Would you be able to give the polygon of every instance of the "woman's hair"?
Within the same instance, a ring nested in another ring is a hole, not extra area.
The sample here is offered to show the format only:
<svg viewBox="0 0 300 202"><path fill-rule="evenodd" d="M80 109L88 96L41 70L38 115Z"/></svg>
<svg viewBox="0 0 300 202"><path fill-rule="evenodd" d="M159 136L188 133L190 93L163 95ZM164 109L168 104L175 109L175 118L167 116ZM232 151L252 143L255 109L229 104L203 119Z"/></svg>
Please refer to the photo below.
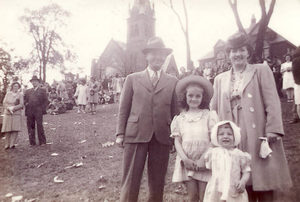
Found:
<svg viewBox="0 0 300 202"><path fill-rule="evenodd" d="M289 56L290 57L290 61L294 60L293 59L292 55L288 53L284 55L284 59L286 60L286 57Z"/></svg>
<svg viewBox="0 0 300 202"><path fill-rule="evenodd" d="M21 88L21 84L17 82L13 82L10 89L13 90L13 87L16 83L18 85L19 89Z"/></svg>
<svg viewBox="0 0 300 202"><path fill-rule="evenodd" d="M199 104L199 109L209 109L209 104L210 102L209 97L205 91L204 92L204 88L197 84L189 84L182 92L179 96L179 104L181 108L187 110L188 112L189 108L189 107L187 103L186 96L187 94L187 90L186 89L191 86L195 86L200 87L203 89L203 96L200 106Z"/></svg>
<svg viewBox="0 0 300 202"><path fill-rule="evenodd" d="M243 46L246 46L246 48L249 54L248 58L252 55L253 49L252 45L248 42L249 43L247 43ZM236 49L235 48L231 48L231 47L227 45L226 47L225 45L225 51L228 57L229 57L229 55L232 49ZM242 45L241 47L243 47Z"/></svg>

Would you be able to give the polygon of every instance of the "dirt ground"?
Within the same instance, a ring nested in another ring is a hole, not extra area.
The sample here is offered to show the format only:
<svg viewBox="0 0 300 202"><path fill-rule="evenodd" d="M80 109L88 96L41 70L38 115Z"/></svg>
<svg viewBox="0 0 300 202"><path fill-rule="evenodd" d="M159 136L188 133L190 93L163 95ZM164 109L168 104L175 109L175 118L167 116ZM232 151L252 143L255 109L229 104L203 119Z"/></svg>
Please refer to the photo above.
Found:
<svg viewBox="0 0 300 202"><path fill-rule="evenodd" d="M44 147L36 146L30 148L26 130L25 117L23 119L23 131L19 134L16 149L4 150L4 139L0 138L0 202L12 201L11 197L5 197L9 192L14 196L22 196L22 201L62 202L77 201L82 201L86 202L91 201L118 201L121 181L122 150L115 145L110 146L110 143L115 141L115 132L117 108L118 104L111 104L109 105L100 105L97 111L98 115L80 114L76 114L76 108L64 114L55 116L51 115L44 116L44 126L48 144ZM282 100L282 107L285 130L284 144L294 185L292 189L287 189L276 192L276 201L295 202L300 201L299 193L300 187L300 123L296 124L288 124L288 120L291 119L291 114L292 104ZM176 154L171 154L165 189L165 201L187 201L187 197L184 185L170 182L172 175ZM139 201L146 201L147 197L147 178L144 174L140 192ZM53 181L55 177L59 182Z"/></svg>

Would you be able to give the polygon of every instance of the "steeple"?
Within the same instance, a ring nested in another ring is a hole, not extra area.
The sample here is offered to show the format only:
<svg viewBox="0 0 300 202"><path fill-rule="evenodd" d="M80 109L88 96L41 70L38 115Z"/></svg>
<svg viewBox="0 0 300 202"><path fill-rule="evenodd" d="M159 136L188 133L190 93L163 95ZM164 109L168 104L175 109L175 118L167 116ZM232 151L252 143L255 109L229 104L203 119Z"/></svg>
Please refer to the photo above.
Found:
<svg viewBox="0 0 300 202"><path fill-rule="evenodd" d="M132 8L130 12L130 15L140 14L153 15L154 13L154 3L152 4L152 8L149 0L135 0Z"/></svg>
<svg viewBox="0 0 300 202"><path fill-rule="evenodd" d="M129 7L129 17L127 20L127 64L130 64L134 71L141 71L147 67L147 63L144 56L141 51L141 50L145 48L147 43L148 39L155 36L155 18L154 3L152 3L148 0L134 0L131 10Z"/></svg>

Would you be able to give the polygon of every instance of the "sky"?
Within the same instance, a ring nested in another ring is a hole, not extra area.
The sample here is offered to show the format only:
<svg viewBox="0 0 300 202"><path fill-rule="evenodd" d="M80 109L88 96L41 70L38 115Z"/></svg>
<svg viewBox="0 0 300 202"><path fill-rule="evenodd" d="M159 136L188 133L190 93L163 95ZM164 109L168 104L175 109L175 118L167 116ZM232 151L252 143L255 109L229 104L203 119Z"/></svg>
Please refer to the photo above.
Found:
<svg viewBox="0 0 300 202"><path fill-rule="evenodd" d="M12 55L27 57L32 49L32 38L24 32L24 27L18 18L24 14L24 8L35 10L52 3L56 3L72 14L67 26L62 33L63 40L68 44L73 46L74 50L78 56L78 60L76 64L67 64L69 68L80 67L84 67L84 74L90 77L90 72L91 62L93 58L98 58L101 54L111 38L119 41L126 42L128 10L129 6L132 6L133 0L0 0L0 39L7 43L7 47L14 49ZM186 0L188 14L191 52L191 56L195 66L199 65L197 60L213 49L213 47L219 39L225 40L237 30L235 19L227 0ZM156 26L156 35L162 37L166 45L174 50L173 53L178 67L186 66L186 52L185 39L175 14L163 2L169 3L169 0L150 0L150 2L155 4ZM298 47L300 44L300 0L277 0L273 14L270 22L269 27ZM258 0L238 0L238 9L244 28L249 27L253 13L258 22L261 14ZM175 8L184 19L183 13L182 0L173 0ZM47 74L49 83L54 78L58 79L62 78L54 71L48 71ZM271 0L266 0L268 5Z"/></svg>

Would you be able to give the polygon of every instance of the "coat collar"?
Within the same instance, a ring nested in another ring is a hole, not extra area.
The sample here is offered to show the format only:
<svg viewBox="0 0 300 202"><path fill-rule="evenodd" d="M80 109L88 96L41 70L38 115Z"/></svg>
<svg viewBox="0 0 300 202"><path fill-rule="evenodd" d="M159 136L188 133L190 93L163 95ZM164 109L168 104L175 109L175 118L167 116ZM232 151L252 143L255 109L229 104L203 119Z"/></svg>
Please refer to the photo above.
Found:
<svg viewBox="0 0 300 202"><path fill-rule="evenodd" d="M243 92L246 87L252 79L256 71L256 67L255 69L252 65L248 64L247 64L244 74L243 80L241 84L241 93Z"/></svg>

